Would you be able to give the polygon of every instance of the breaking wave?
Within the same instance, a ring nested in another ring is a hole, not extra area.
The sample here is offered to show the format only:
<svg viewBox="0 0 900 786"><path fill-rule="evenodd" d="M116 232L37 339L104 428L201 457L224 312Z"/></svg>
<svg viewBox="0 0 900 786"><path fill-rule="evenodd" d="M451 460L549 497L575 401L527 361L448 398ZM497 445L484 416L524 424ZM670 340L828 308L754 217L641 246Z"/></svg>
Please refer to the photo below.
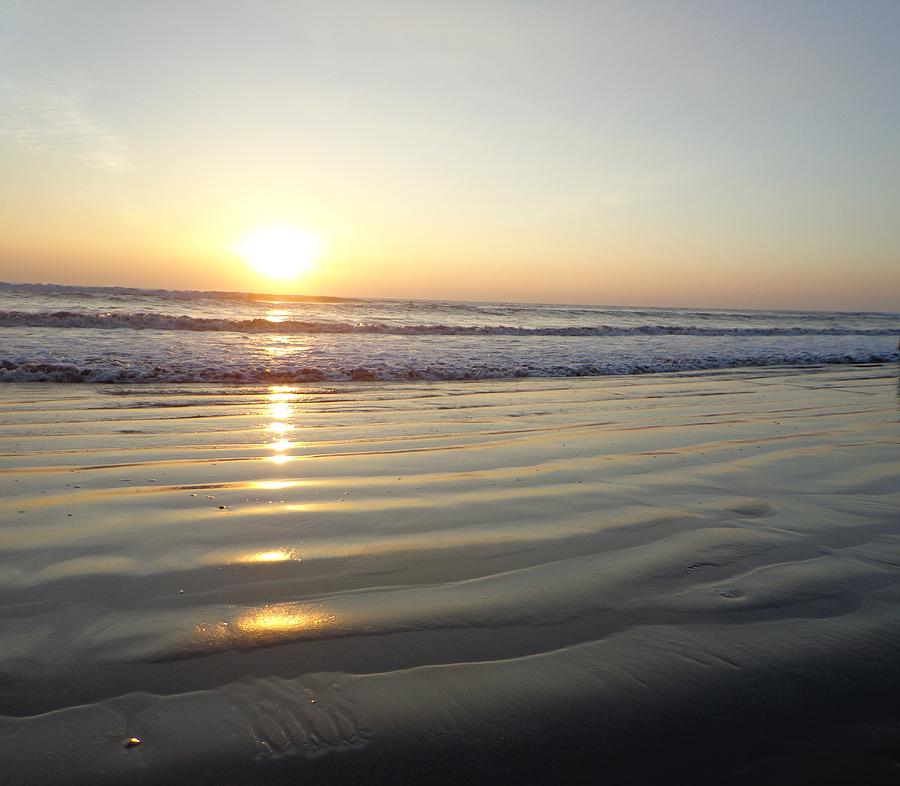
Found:
<svg viewBox="0 0 900 786"><path fill-rule="evenodd" d="M382 362L305 364L270 366L247 363L221 365L176 363L172 364L109 361L84 364L2 360L0 364L0 382L189 383L285 384L314 382L369 381L389 382L412 381L455 381L536 377L568 377L621 375L768 366L814 366L818 365L883 363L900 360L900 353L857 350L852 352L778 352L712 357L659 357L636 360L623 359L592 362L551 363L542 364L514 362L500 363L424 362L420 363Z"/></svg>
<svg viewBox="0 0 900 786"><path fill-rule="evenodd" d="M152 330L286 334L318 333L324 334L442 335L601 336L677 335L696 336L838 336L842 335L883 336L897 334L896 328L808 327L795 326L775 327L711 327L695 325L649 324L630 326L605 325L528 327L511 325L400 324L288 319L280 321L264 318L240 319L209 318L141 312L0 311L0 327L31 327Z"/></svg>

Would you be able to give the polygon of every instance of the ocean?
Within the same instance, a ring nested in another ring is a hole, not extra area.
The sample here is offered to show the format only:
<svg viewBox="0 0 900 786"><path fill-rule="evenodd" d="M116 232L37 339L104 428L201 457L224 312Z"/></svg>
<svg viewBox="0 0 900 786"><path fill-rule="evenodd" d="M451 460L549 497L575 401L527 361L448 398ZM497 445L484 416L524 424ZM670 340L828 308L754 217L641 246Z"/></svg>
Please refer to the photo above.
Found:
<svg viewBox="0 0 900 786"><path fill-rule="evenodd" d="M0 382L194 382L283 383L333 381L465 380L497 378L614 375L758 366L808 365L897 361L900 313L775 311L330 298L239 293L0 283Z"/></svg>

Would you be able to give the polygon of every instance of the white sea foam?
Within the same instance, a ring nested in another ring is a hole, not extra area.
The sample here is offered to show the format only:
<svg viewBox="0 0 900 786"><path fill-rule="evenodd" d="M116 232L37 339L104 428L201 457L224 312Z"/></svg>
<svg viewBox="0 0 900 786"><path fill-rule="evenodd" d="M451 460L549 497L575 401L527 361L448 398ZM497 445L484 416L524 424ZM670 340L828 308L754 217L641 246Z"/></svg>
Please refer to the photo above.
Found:
<svg viewBox="0 0 900 786"><path fill-rule="evenodd" d="M346 380L449 380L530 376L551 377L642 373L750 366L896 362L899 314L781 312L600 307L521 304L283 298L236 293L204 293L0 284L0 381L109 382L282 382Z"/></svg>
<svg viewBox="0 0 900 786"><path fill-rule="evenodd" d="M153 330L181 330L207 332L269 333L288 334L311 333L368 333L398 335L486 335L583 336L678 335L715 336L768 336L843 335L888 336L897 334L896 328L811 327L797 326L771 327L722 327L688 324L646 324L630 326L603 324L576 326L545 326L535 327L511 325L354 323L329 320L305 321L286 319L280 321L269 318L237 319L219 319L140 312L82 312L66 311L44 312L0 311L0 327L31 327Z"/></svg>

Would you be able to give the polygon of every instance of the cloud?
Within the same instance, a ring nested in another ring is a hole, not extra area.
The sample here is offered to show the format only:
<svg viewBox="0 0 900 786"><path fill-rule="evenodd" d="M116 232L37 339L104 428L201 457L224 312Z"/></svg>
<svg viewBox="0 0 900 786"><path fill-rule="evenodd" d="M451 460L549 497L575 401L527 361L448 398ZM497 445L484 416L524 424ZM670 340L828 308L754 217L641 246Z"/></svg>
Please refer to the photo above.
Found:
<svg viewBox="0 0 900 786"><path fill-rule="evenodd" d="M88 111L86 97L90 86L83 80L64 84L35 87L0 82L0 139L21 152L48 157L58 164L80 169L111 173L130 170L132 166L127 146L123 139Z"/></svg>

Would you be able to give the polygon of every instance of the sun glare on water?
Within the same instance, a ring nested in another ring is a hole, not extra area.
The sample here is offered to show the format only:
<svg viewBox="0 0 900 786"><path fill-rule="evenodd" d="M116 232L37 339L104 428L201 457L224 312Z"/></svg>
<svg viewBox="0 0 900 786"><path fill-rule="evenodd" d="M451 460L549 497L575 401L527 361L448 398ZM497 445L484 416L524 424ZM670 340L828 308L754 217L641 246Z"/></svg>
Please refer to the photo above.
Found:
<svg viewBox="0 0 900 786"><path fill-rule="evenodd" d="M247 235L235 246L235 250L257 274L273 280L287 280L295 278L312 269L318 250L318 239L309 231L293 228L266 228L254 231Z"/></svg>

